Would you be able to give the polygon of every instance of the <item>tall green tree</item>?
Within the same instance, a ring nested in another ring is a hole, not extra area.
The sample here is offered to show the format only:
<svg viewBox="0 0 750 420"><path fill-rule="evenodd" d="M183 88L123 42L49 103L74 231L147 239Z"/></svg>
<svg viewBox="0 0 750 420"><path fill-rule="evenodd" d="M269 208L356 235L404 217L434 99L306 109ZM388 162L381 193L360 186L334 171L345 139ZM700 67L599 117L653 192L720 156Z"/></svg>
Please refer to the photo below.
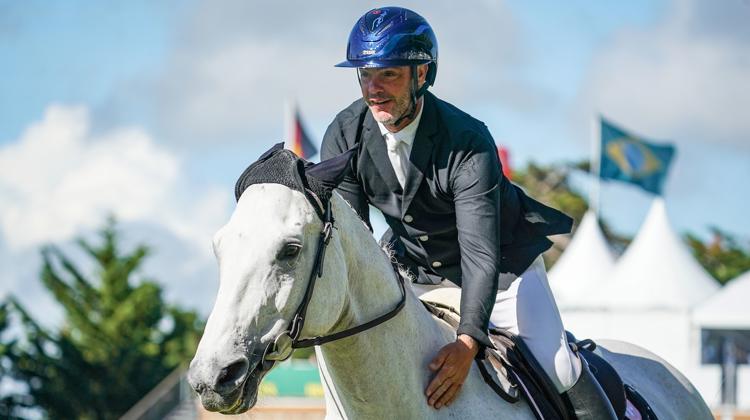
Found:
<svg viewBox="0 0 750 420"><path fill-rule="evenodd" d="M63 309L64 319L59 330L51 331L41 326L17 300L11 298L10 304L22 327L23 337L5 350L9 362L9 372L15 379L28 385L28 394L34 406L39 407L49 418L102 419L117 419L179 365L188 361L195 351L202 326L197 314L165 303L160 285L138 272L149 251L143 244L128 252L121 250L114 222L110 220L100 231L101 240L96 245L80 238L77 243L92 263L92 274L88 275L78 268L70 258L53 245L42 250L41 280Z"/></svg>

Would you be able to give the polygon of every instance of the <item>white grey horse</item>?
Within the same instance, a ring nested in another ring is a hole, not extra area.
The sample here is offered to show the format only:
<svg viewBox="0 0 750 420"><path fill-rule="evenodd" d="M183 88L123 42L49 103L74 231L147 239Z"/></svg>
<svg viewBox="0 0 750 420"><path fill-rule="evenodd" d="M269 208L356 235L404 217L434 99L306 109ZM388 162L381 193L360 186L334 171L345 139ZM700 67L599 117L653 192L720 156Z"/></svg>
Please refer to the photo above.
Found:
<svg viewBox="0 0 750 420"><path fill-rule="evenodd" d="M229 414L241 413L253 407L256 402L259 383L269 367L262 359L268 345L285 330L303 298L315 259L316 246L323 224L306 194L279 184L263 183L252 185L244 191L230 220L214 237L214 250L219 264L220 284L217 298L190 369L189 378L206 409ZM510 404L501 399L484 383L475 365L455 402L438 410L428 406L424 391L432 376L427 366L440 347L455 339L455 333L429 314L407 285L405 307L395 317L364 332L320 346L320 350L338 394L337 410L350 419L490 419L534 419L524 402ZM316 282L300 338L323 336L362 324L390 311L403 297L389 257L349 205L335 192L330 200L335 226L324 261L322 275ZM619 342L602 342L603 355L618 371L626 382L634 385L651 404L659 419L710 419L711 414L701 397L685 377L658 357L636 346ZM329 417L337 417L339 413L329 411Z"/></svg>

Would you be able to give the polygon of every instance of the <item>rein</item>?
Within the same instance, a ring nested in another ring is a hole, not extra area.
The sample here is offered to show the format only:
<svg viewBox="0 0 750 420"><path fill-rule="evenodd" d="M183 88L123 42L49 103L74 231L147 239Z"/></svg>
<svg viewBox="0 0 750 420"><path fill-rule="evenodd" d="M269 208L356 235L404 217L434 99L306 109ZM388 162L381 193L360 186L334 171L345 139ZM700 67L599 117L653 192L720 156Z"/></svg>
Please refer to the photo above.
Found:
<svg viewBox="0 0 750 420"><path fill-rule="evenodd" d="M331 210L330 199L328 201L324 212L320 211L323 215L323 225L318 242L315 261L311 271L304 297L290 323L287 331L281 333L266 347L261 364L263 370L270 370L276 362L285 360L290 357L294 349L320 345L352 336L372 328L391 319L401 311L405 305L406 295L404 282L403 278L399 275L396 263L392 263L400 289L402 297L398 304L390 311L360 325L327 335L303 339L299 338L304 325L306 313L311 300L317 278L322 277L326 249L331 237L334 226L334 221ZM318 208L323 207L315 195L310 192L306 195L312 195L313 203L319 204Z"/></svg>

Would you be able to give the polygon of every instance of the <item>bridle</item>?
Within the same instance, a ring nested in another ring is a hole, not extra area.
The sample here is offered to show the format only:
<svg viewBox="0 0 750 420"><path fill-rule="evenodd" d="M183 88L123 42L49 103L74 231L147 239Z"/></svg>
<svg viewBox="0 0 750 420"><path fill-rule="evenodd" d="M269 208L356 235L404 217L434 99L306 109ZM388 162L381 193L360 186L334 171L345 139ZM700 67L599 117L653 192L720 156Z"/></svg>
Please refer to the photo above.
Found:
<svg viewBox="0 0 750 420"><path fill-rule="evenodd" d="M305 193L313 204L317 206L318 214L322 215L323 225L318 242L314 263L303 299L292 318L286 331L279 334L266 348L259 368L264 371L270 370L276 362L283 361L290 358L294 349L316 346L339 340L363 332L389 320L399 313L405 305L406 296L404 280L398 271L397 264L393 262L394 270L400 289L402 297L398 304L390 311L360 325L327 335L309 338L299 339L304 325L306 313L311 300L317 278L322 276L326 249L332 235L334 225L334 221L331 210L331 200L327 200L324 211L318 210L324 208L319 199L313 192L306 189Z"/></svg>

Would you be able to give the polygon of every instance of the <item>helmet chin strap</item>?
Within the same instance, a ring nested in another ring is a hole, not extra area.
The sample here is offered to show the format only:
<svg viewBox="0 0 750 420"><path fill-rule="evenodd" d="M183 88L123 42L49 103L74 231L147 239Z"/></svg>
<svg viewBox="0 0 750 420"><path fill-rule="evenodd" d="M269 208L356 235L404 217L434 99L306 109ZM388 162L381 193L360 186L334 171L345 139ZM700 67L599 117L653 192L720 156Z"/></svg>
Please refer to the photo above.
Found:
<svg viewBox="0 0 750 420"><path fill-rule="evenodd" d="M427 83L425 82L422 87L418 89L417 65L412 65L411 68L410 100L409 112L404 114L395 121L393 125L397 127L403 121L406 119L412 120L416 117L417 111L417 101L426 91L428 87Z"/></svg>

